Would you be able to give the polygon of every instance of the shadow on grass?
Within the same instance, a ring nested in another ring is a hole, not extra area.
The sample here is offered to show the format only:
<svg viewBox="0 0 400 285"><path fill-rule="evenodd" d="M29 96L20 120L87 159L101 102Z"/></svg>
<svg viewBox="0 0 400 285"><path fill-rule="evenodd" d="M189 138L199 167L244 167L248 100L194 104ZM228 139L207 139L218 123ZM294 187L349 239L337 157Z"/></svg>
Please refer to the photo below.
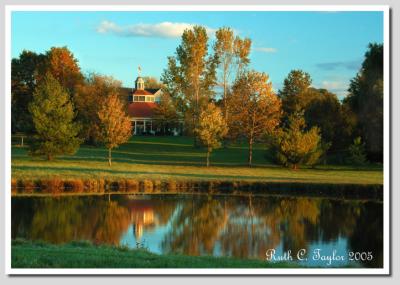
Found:
<svg viewBox="0 0 400 285"><path fill-rule="evenodd" d="M239 180L243 179L248 180L257 180L280 181L284 180L287 181L310 181L310 179L302 178L281 177L263 176L252 176L230 175L217 175L213 174L185 173L164 172L144 171L127 171L115 170L108 168L102 168L93 170L92 168L70 167L61 167L53 166L49 167L45 166L14 166L13 169L23 171L44 171L48 173L51 173L59 171L61 172L68 171L80 173L85 172L89 174L95 175L97 172L102 173L106 173L112 175L122 175L126 176L133 175L153 175L155 174L163 176L180 177L207 179L210 178L220 179Z"/></svg>
<svg viewBox="0 0 400 285"><path fill-rule="evenodd" d="M155 145L148 149L138 148L129 149L125 145L113 150L112 155L113 161L118 162L139 164L156 165L163 164L163 165L186 166L205 166L206 154L204 150L199 150L191 147L190 151L182 151L182 148L164 149L160 148ZM73 161L77 162L86 161L103 163L107 161L108 154L108 150L102 147L82 146L75 155L55 157L55 161ZM211 164L215 166L219 166L240 167L247 166L247 155L242 153L228 149L221 149L214 152L211 156ZM13 148L13 159L24 160L31 160L46 161L42 158L34 158L28 156L26 150L21 150ZM277 167L264 159L261 152L255 151L254 167Z"/></svg>
<svg viewBox="0 0 400 285"><path fill-rule="evenodd" d="M205 160L206 153L204 149L193 146L193 139L189 137L162 137L145 136L141 137L134 137L128 142L113 150L113 161L122 163L152 165L181 166L192 166L197 167L205 165ZM211 156L211 162L212 166L225 167L247 167L247 144L233 144L226 148L221 148L214 151ZM103 163L107 162L108 151L103 147L98 146L82 145L75 155L67 156L60 156L54 160L58 162L76 162L84 164L86 162ZM253 164L253 168L262 168L281 169L282 167L273 163L273 156L261 143L254 147ZM343 165L319 165L315 168L303 166L301 170L336 171L382 171L382 165L369 165L365 166ZM42 158L34 158L27 155L27 148L12 147L12 161L27 161L46 161Z"/></svg>
<svg viewBox="0 0 400 285"><path fill-rule="evenodd" d="M138 155L131 158L127 157L127 155L113 155L113 162L133 164L156 165L179 166L205 167L205 159L200 159L196 161L190 160L185 161L179 160L165 160L165 156L161 157L157 159L153 157L149 157L148 156L146 160L146 155ZM70 157L62 157L60 161L78 162L87 161L103 163L107 163L107 157L94 157L88 156ZM246 163L230 162L217 162L211 161L211 166L226 167L247 167ZM261 164L255 163L251 168L282 168L277 165L265 164Z"/></svg>

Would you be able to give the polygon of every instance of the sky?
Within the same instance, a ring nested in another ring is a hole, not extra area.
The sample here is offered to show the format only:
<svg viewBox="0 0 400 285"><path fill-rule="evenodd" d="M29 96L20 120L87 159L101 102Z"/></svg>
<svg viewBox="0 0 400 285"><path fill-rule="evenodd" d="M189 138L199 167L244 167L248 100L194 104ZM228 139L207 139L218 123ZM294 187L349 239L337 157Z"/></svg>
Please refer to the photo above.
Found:
<svg viewBox="0 0 400 285"><path fill-rule="evenodd" d="M12 15L11 52L13 58L18 56L24 49L42 53L54 46L66 46L72 51L84 73L94 72L110 76L121 81L125 87L134 87L134 81L138 75L138 65L142 70L142 76L152 76L159 79L167 64L167 57L173 55L180 42L180 37L184 29L197 25L205 26L210 36L210 45L215 40L214 33L219 27L229 26L241 37L249 37L252 41L251 61L250 68L268 74L275 90L281 89L285 76L293 69L301 69L309 73L313 81L312 85L317 88L325 88L343 98L351 80L359 70L369 43L374 42L383 43L383 12L303 12L299 11L287 12L275 11L191 12L110 12L103 11L83 12L30 11L32 12L14 11Z"/></svg>

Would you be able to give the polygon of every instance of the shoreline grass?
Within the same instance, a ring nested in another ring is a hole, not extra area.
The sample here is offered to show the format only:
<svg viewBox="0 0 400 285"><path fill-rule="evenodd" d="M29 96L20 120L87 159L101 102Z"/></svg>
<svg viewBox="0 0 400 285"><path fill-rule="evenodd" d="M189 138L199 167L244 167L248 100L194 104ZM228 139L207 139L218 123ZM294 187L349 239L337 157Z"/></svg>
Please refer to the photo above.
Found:
<svg viewBox="0 0 400 285"><path fill-rule="evenodd" d="M174 254L157 254L151 253L143 249L129 249L126 247L103 245L96 246L88 242L72 242L61 245L55 245L42 242L36 242L18 239L12 241L11 250L11 264L12 268L285 268L300 267L297 265L284 262L276 263L270 263L264 260L250 259L240 259L228 257L198 256L190 256Z"/></svg>
<svg viewBox="0 0 400 285"><path fill-rule="evenodd" d="M197 194L238 195L275 195L329 198L352 199L370 199L382 201L383 197L383 186L379 184L332 184L310 183L253 182L249 181L180 181L140 180L129 179L125 180L84 180L78 179L70 180L54 179L24 180L18 180L12 179L11 188L12 196L35 195L92 194L184 194Z"/></svg>

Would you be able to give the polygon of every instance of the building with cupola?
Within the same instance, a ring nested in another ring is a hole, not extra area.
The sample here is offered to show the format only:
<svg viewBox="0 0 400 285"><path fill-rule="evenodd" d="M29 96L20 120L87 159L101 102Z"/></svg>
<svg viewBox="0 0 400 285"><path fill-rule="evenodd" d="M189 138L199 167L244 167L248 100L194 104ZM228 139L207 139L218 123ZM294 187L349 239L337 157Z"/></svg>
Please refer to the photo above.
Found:
<svg viewBox="0 0 400 285"><path fill-rule="evenodd" d="M139 66L138 71L138 76L135 81L134 88L122 88L124 89L123 93L128 95L128 108L127 112L129 115L132 122L132 131L134 135L181 135L183 132L184 124L182 119L167 122L156 117L156 112L157 106L161 103L162 89L160 88L146 88L146 81L140 76L141 70Z"/></svg>
<svg viewBox="0 0 400 285"><path fill-rule="evenodd" d="M160 101L160 98L162 91L160 88L154 89L149 89L145 88L145 82L143 78L139 75L135 81L135 88L133 88L128 97L128 113L131 119L132 123L132 127L134 135L149 134L156 134L155 121L155 109Z"/></svg>

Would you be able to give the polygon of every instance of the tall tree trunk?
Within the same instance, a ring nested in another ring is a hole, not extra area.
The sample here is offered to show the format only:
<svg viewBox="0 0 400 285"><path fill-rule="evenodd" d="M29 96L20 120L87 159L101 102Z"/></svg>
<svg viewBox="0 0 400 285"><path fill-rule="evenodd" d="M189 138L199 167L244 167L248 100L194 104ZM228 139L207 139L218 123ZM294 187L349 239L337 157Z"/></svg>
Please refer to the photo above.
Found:
<svg viewBox="0 0 400 285"><path fill-rule="evenodd" d="M108 163L111 168L112 163L111 150L111 148L109 148L108 151Z"/></svg>
<svg viewBox="0 0 400 285"><path fill-rule="evenodd" d="M196 129L199 121L199 105L198 92L196 92L196 104L194 117L194 121L193 125L194 129ZM200 146L198 144L197 136L198 137L197 133L195 131L194 136L194 146L196 147Z"/></svg>
<svg viewBox="0 0 400 285"><path fill-rule="evenodd" d="M227 95L227 86L226 71L224 71L224 79L223 86L224 90L223 99L223 114L225 122L228 123L228 112ZM227 139L226 135L223 139L223 147L226 148L227 148L228 142L227 143Z"/></svg>
<svg viewBox="0 0 400 285"><path fill-rule="evenodd" d="M51 154L47 154L47 159L48 161L52 160L52 155Z"/></svg>
<svg viewBox="0 0 400 285"><path fill-rule="evenodd" d="M206 166L209 167L210 163L210 158L209 160L210 156L210 149L207 150L207 151Z"/></svg>
<svg viewBox="0 0 400 285"><path fill-rule="evenodd" d="M224 95L223 93L224 113L224 118L227 123L227 114L228 116L227 109L227 83L226 72L227 72L225 68L224 72L223 85L224 90L223 91Z"/></svg>
<svg viewBox="0 0 400 285"><path fill-rule="evenodd" d="M252 160L253 144L253 140L252 136L249 140L249 146L248 161L248 166L251 167L252 167Z"/></svg>

